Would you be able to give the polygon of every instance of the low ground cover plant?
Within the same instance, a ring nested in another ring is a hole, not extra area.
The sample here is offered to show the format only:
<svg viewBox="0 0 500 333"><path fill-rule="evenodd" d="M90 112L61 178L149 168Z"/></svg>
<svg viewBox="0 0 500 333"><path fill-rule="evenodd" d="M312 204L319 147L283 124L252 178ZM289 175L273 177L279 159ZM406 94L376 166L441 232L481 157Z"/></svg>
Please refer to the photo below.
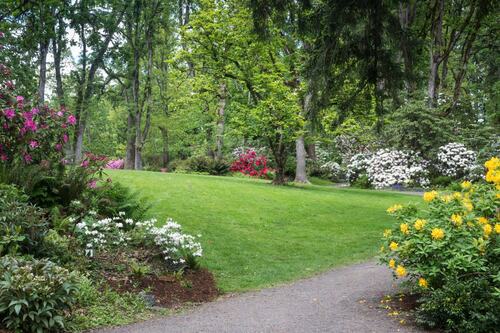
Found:
<svg viewBox="0 0 500 333"><path fill-rule="evenodd" d="M417 315L418 322L431 327L442 327L450 331L477 332L494 332L500 324L498 313L500 306L499 288L500 278L500 214L498 210L500 202L500 159L493 158L485 163L486 172L485 177L486 182L473 183L469 181L462 182L460 191L452 192L427 191L423 196L426 205L425 209L418 209L414 206L406 206L396 205L389 208L388 213L394 216L399 222L395 227L384 232L381 260L391 268L396 277L405 279L411 291L420 294Z"/></svg>

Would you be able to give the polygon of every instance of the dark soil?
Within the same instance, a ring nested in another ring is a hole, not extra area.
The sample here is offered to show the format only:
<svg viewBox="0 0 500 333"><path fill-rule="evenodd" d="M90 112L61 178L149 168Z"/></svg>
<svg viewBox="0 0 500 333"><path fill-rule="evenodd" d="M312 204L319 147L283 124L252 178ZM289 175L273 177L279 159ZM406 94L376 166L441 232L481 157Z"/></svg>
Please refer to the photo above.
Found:
<svg viewBox="0 0 500 333"><path fill-rule="evenodd" d="M188 270L181 275L168 274L160 275L146 275L142 277L134 277L126 276L121 278L110 276L106 277L108 284L114 289L121 292L130 292L141 293L156 306L171 308L176 308L181 306L185 303L199 303L211 301L216 298L219 294L213 275L206 269Z"/></svg>

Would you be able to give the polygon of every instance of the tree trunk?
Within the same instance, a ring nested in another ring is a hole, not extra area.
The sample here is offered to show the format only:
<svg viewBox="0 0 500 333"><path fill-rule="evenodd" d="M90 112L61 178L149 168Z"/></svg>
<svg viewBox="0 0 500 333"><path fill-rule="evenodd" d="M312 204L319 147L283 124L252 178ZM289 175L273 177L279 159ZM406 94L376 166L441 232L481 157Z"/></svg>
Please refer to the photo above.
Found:
<svg viewBox="0 0 500 333"><path fill-rule="evenodd" d="M439 66L442 60L441 51L442 53L443 42L442 31L443 27L444 5L444 0L436 0L436 7L433 15L433 19L431 31L432 35L432 44L430 50L430 67L428 83L428 101L429 107L435 107L438 94L439 83Z"/></svg>
<svg viewBox="0 0 500 333"><path fill-rule="evenodd" d="M316 152L316 144L314 143L310 143L306 145L306 149L309 160L310 159L314 161L318 160L317 159Z"/></svg>
<svg viewBox="0 0 500 333"><path fill-rule="evenodd" d="M127 139L126 154L125 158L124 167L126 169L134 169L135 157L135 123L133 114L129 112L127 120Z"/></svg>
<svg viewBox="0 0 500 333"><path fill-rule="evenodd" d="M167 168L169 163L169 141L168 130L166 127L160 126L159 128L161 132L162 136L163 145L162 146L162 167Z"/></svg>
<svg viewBox="0 0 500 333"><path fill-rule="evenodd" d="M304 141L304 137L300 135L300 137L296 139L296 162L297 160L296 167L295 182L302 183L309 183L307 176L306 169L306 153Z"/></svg>
<svg viewBox="0 0 500 333"><path fill-rule="evenodd" d="M223 141L224 137L225 117L225 110L227 99L227 92L226 83L221 83L219 89L219 103L217 113L217 118L216 141L216 159L220 161L223 157Z"/></svg>
<svg viewBox="0 0 500 333"><path fill-rule="evenodd" d="M405 85L408 92L411 93L415 91L417 87L416 83L414 79L413 70L414 58L413 54L414 50L411 49L410 40L410 30L414 20L416 7L415 3L412 4L410 1L399 1L399 19L401 30L400 45L403 59L405 78Z"/></svg>
<svg viewBox="0 0 500 333"><path fill-rule="evenodd" d="M277 133L276 142L272 142L272 140L269 140L270 145L275 161L276 165L275 176L273 182L274 185L282 185L286 184L285 172L287 157L286 147L283 141L283 135Z"/></svg>
<svg viewBox="0 0 500 333"><path fill-rule="evenodd" d="M46 81L46 75L47 69L46 65L47 55L49 47L49 40L42 40L39 45L39 76L38 93L38 97L39 101L38 102L40 106L44 104L45 91Z"/></svg>
<svg viewBox="0 0 500 333"><path fill-rule="evenodd" d="M296 163L295 182L304 183L309 183L307 176L306 165L306 159L307 155L305 149L304 135L302 135L296 139ZM307 116L310 110L311 105L311 101L313 96L310 90L306 95L303 101L302 106L302 115Z"/></svg>
<svg viewBox="0 0 500 333"><path fill-rule="evenodd" d="M54 65L56 84L56 93L59 104L61 107L65 107L64 92L62 83L61 68L61 56L63 45L62 39L65 32L64 31L63 19L60 16L58 19L58 27L56 31L56 37L51 41L53 42L52 49L53 49Z"/></svg>

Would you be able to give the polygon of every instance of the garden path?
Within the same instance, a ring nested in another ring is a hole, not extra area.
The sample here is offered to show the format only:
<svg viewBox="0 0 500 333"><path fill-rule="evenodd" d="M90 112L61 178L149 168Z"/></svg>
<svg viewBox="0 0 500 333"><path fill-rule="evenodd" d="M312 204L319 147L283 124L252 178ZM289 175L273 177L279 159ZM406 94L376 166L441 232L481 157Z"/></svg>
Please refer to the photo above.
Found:
<svg viewBox="0 0 500 333"><path fill-rule="evenodd" d="M423 332L417 328L400 324L398 319L388 316L388 312L380 307L380 301L383 296L394 292L394 284L389 270L373 262L364 263L337 268L325 273L289 284L253 292L223 296L216 301L199 306L180 314L155 319L132 325L98 331L98 333L124 333L139 332L143 333L186 332L281 332L285 333L302 332L378 332L382 333L395 332Z"/></svg>

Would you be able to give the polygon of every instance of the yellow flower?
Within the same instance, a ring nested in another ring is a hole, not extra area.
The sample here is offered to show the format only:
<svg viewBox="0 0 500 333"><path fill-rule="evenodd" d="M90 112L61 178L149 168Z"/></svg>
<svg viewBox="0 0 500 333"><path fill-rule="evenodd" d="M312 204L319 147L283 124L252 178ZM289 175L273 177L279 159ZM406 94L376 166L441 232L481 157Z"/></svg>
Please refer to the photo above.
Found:
<svg viewBox="0 0 500 333"><path fill-rule="evenodd" d="M490 170L494 170L500 167L500 159L496 157L493 157L484 164L487 169Z"/></svg>
<svg viewBox="0 0 500 333"><path fill-rule="evenodd" d="M396 251L398 247L398 243L396 242L391 242L389 246L391 250L395 251L395 249Z"/></svg>
<svg viewBox="0 0 500 333"><path fill-rule="evenodd" d="M469 181L463 181L461 184L462 189L467 190L468 190L472 187L472 183Z"/></svg>
<svg viewBox="0 0 500 333"><path fill-rule="evenodd" d="M434 200L438 195L438 192L436 191L429 191L431 192L426 192L423 194L423 198L425 202L430 202Z"/></svg>
<svg viewBox="0 0 500 333"><path fill-rule="evenodd" d="M463 225L462 224L463 220L461 215L455 214L454 213L451 217L452 222L457 226Z"/></svg>
<svg viewBox="0 0 500 333"><path fill-rule="evenodd" d="M390 236L391 236L392 232L390 229L385 229L383 233L383 237L386 238Z"/></svg>
<svg viewBox="0 0 500 333"><path fill-rule="evenodd" d="M407 235L408 233L409 235L409 227L407 223L403 223L400 225L400 229L402 233Z"/></svg>
<svg viewBox="0 0 500 333"><path fill-rule="evenodd" d="M428 287L428 283L426 279L424 278L419 278L418 282L419 286L423 288L427 288Z"/></svg>
<svg viewBox="0 0 500 333"><path fill-rule="evenodd" d="M403 206L399 204L396 204L392 206L387 209L386 211L391 214L394 213L399 210L403 208Z"/></svg>
<svg viewBox="0 0 500 333"><path fill-rule="evenodd" d="M422 219L417 219L414 224L414 228L418 231L422 230L427 222L426 220Z"/></svg>
<svg viewBox="0 0 500 333"><path fill-rule="evenodd" d="M498 223L496 223L494 227L495 233L500 234L500 224Z"/></svg>
<svg viewBox="0 0 500 333"><path fill-rule="evenodd" d="M477 218L478 223L482 224L483 225L488 223L488 219L485 217L481 217Z"/></svg>
<svg viewBox="0 0 500 333"><path fill-rule="evenodd" d="M500 170L490 170L486 173L486 177L485 178L487 182L498 184L500 183Z"/></svg>
<svg viewBox="0 0 500 333"><path fill-rule="evenodd" d="M453 195L454 198L458 200L461 200L462 198L462 194L459 192L454 192Z"/></svg>
<svg viewBox="0 0 500 333"><path fill-rule="evenodd" d="M382 246L381 245L380 252L384 252L385 248L386 247Z"/></svg>
<svg viewBox="0 0 500 333"><path fill-rule="evenodd" d="M464 198L463 205L467 210L467 211L471 211L473 210L473 206L471 201L469 199L465 200Z"/></svg>
<svg viewBox="0 0 500 333"><path fill-rule="evenodd" d="M443 195L441 198L443 202L448 203L452 201L453 197L454 196L447 194L449 195Z"/></svg>
<svg viewBox="0 0 500 333"><path fill-rule="evenodd" d="M395 265L395 261L394 259L390 259L389 263L389 267L393 269L394 269Z"/></svg>
<svg viewBox="0 0 500 333"><path fill-rule="evenodd" d="M493 229L491 225L489 224L485 224L483 227L484 236L487 237L491 234Z"/></svg>
<svg viewBox="0 0 500 333"><path fill-rule="evenodd" d="M496 193L496 198L499 199L500 199L500 193Z"/></svg>
<svg viewBox="0 0 500 333"><path fill-rule="evenodd" d="M398 265L396 269L396 275L399 277L403 277L407 275L406 270L403 266L399 265Z"/></svg>
<svg viewBox="0 0 500 333"><path fill-rule="evenodd" d="M444 238L444 230L440 228L434 228L433 230L432 228L431 234L432 238L436 240L440 240Z"/></svg>
<svg viewBox="0 0 500 333"><path fill-rule="evenodd" d="M468 221L467 224L468 227L474 227L474 224L472 222Z"/></svg>

